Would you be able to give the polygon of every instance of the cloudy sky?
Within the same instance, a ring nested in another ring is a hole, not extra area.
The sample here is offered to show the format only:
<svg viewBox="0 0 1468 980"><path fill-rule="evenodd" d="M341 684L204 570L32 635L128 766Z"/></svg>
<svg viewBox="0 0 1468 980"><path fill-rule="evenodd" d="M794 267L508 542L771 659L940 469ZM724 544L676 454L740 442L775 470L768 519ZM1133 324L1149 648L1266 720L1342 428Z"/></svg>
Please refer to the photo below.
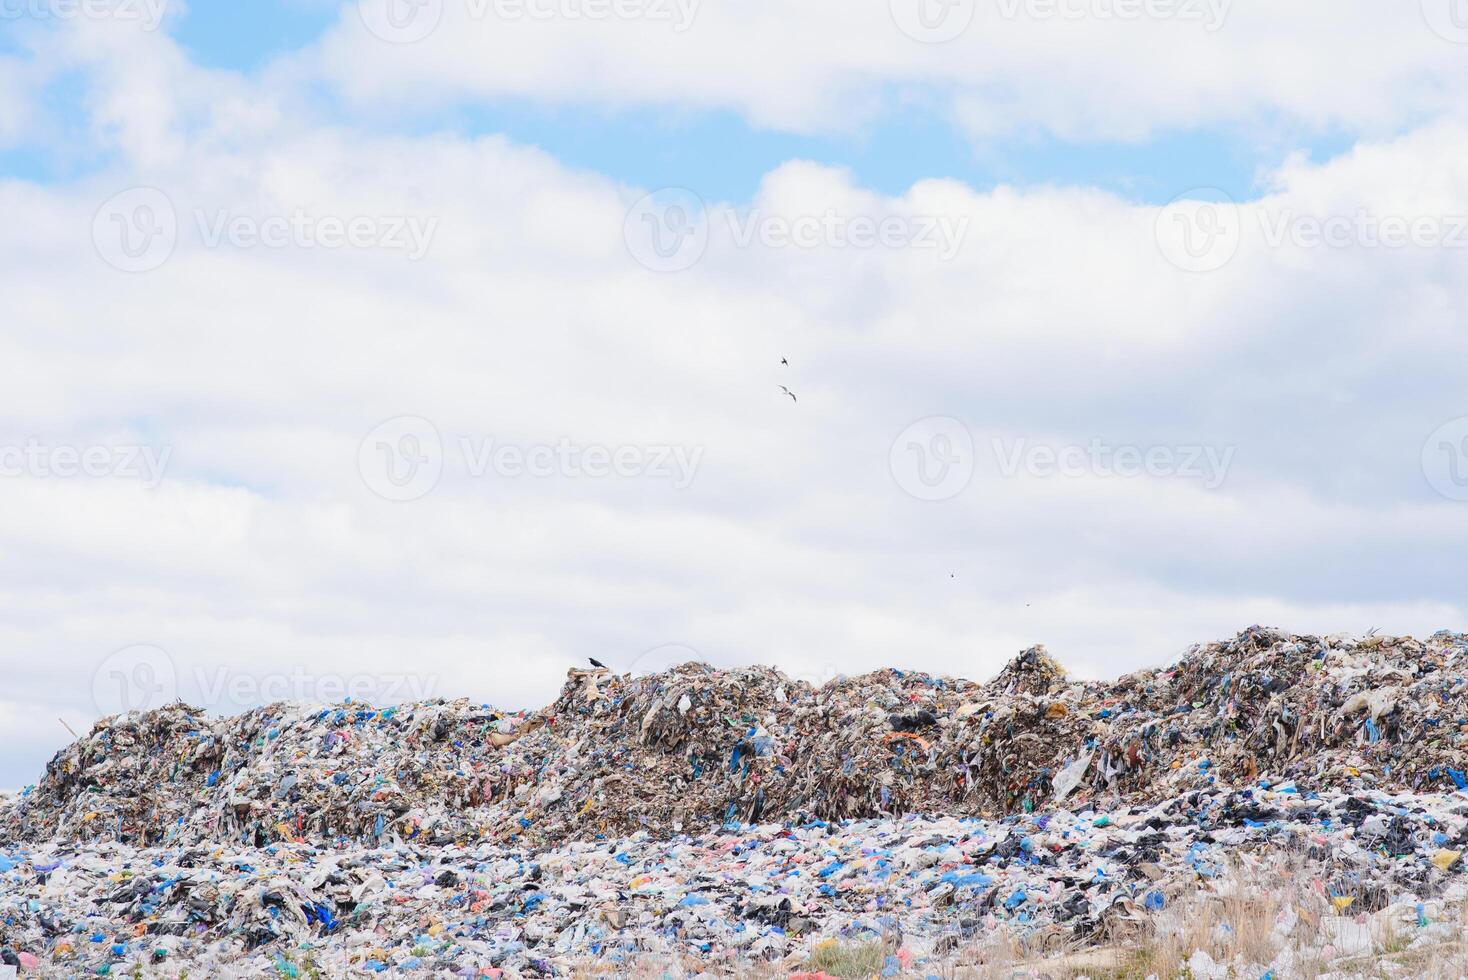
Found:
<svg viewBox="0 0 1468 980"><path fill-rule="evenodd" d="M1042 641L1078 675L1113 676L1259 622L1310 632L1463 630L1468 600L1468 6L1453 0L861 0L0 0L0 634L8 680L0 691L0 786L22 786L98 715L180 696L220 713L283 698L464 696L512 707L541 705L587 655L629 670L688 660L773 663L813 680L893 665L986 678L1017 650Z"/></svg>

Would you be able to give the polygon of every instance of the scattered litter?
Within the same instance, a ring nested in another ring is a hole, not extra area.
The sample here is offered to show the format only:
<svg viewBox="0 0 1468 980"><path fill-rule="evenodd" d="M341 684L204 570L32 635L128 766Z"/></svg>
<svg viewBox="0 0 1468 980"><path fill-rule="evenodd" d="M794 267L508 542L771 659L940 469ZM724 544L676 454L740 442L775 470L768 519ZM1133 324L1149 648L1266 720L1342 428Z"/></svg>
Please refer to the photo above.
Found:
<svg viewBox="0 0 1468 980"><path fill-rule="evenodd" d="M1227 869L1263 853L1300 855L1341 923L1404 903L1413 928L1437 928L1426 906L1461 876L1468 825L1468 685L1465 638L1305 637L1255 627L1226 642L1195 647L1175 664L1106 683L1071 681L1042 647L1024 652L987 684L892 669L812 687L766 667L716 670L695 663L643 678L573 669L558 700L539 712L507 712L459 699L392 706L276 704L220 720L183 705L107 718L53 759L39 783L0 805L0 959L23 970L119 975L164 962L197 975L302 977L398 973L476 977L569 975L579 964L664 956L728 973L753 960L798 969L819 941L887 943L874 973L927 975L962 949L993 940L996 927L1096 944L1116 941L1150 917L1174 915L1180 898L1219 886ZM1345 955L1371 938L1337 922L1334 943ZM1198 954L1194 976L1228 969ZM1283 912L1276 933L1298 928Z"/></svg>

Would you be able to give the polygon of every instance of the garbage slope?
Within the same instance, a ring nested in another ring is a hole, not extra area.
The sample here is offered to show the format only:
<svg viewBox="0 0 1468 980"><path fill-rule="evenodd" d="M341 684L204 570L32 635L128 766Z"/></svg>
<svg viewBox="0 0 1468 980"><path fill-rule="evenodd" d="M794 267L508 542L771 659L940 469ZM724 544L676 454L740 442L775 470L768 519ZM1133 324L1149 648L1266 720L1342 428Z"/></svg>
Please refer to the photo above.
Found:
<svg viewBox="0 0 1468 980"><path fill-rule="evenodd" d="M1071 681L1041 646L1023 652L986 684L892 668L815 687L766 667L718 670L694 663L643 678L573 669L557 701L538 712L504 712L463 700L423 702L380 709L354 703L325 707L283 703L218 720L182 704L105 719L52 760L41 780L0 813L0 843L44 840L113 841L138 846L199 843L440 844L490 841L531 847L646 830L657 836L700 831L712 824L897 816L996 816L1052 809L1150 804L1196 791L1292 784L1301 794L1325 789L1415 791L1462 789L1468 764L1468 638L1444 631L1429 638L1302 636L1255 626L1226 641L1194 646L1176 664L1104 682Z"/></svg>

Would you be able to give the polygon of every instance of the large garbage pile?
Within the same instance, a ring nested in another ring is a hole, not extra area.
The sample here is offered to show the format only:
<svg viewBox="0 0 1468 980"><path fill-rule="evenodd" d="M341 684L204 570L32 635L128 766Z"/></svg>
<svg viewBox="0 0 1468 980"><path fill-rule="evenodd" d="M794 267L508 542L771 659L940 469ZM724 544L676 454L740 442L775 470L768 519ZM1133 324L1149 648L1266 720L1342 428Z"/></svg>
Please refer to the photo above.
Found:
<svg viewBox="0 0 1468 980"><path fill-rule="evenodd" d="M570 975L590 962L603 971L661 956L670 973L749 973L752 964L796 970L820 942L880 942L884 975L943 973L956 955L1018 935L1025 945L1111 943L1219 883L1229 867L1283 860L1337 932L1362 915L1392 918L1384 943L1401 928L1453 937L1468 894L1462 857L1468 849L1468 637L1313 637L1254 627L1227 641L1194 647L1172 665L1106 682L1076 681L1040 646L1023 652L986 684L891 668L814 687L765 667L717 670L695 663L643 677L574 669L556 702L538 711L508 712L462 700L376 706L276 704L220 720L182 704L105 719L52 760L39 783L0 803L0 962L39 975L363 976L387 971L480 977Z"/></svg>
<svg viewBox="0 0 1468 980"><path fill-rule="evenodd" d="M504 713L458 699L377 709L352 703L327 707L280 703L217 721L182 703L101 719L90 734L56 755L43 778L0 817L0 839L102 839L144 844L229 840L256 845L283 840L337 842L425 836L438 842L479 832L472 819L483 802L479 772L523 726L534 727L525 714Z"/></svg>
<svg viewBox="0 0 1468 980"><path fill-rule="evenodd" d="M1009 942L1034 955L1082 945L1127 945L1172 914L1186 916L1196 899L1243 879L1254 896L1271 880L1298 878L1301 901L1288 908L1334 937L1318 956L1328 959L1357 955L1379 934L1399 952L1410 942L1457 942L1467 888L1460 872L1468 830L1468 802L1459 794L1330 794L1312 799L1286 788L1199 792L1154 806L1102 813L1088 809L990 819L952 817L733 826L661 840L649 834L528 849L485 841L468 847L404 843L378 849L279 843L264 848L207 844L141 848L105 841L0 848L0 957L30 976L228 977L511 976L788 976L831 944L878 946L881 976L977 975L953 969ZM1299 977L1288 951L1230 975ZM997 977L1074 975L1004 968ZM1290 867L1270 857L1296 853L1302 862Z"/></svg>
<svg viewBox="0 0 1468 980"><path fill-rule="evenodd" d="M892 669L813 686L766 667L718 670L694 663L646 677L573 669L559 699L541 711L509 713L459 700L426 702L395 707L274 705L214 721L183 705L109 718L52 760L42 780L0 816L0 840L111 840L142 845L227 841L258 846L277 841L549 844L646 830L661 836L722 824L925 815L1004 815L1064 806L1110 807L1155 802L1190 791L1289 781L1305 793L1327 789L1452 790L1468 785L1468 638L1444 631L1428 639L1297 636L1256 626L1225 642L1196 646L1173 665L1107 682L1073 682L1042 647L1023 652L987 684Z"/></svg>

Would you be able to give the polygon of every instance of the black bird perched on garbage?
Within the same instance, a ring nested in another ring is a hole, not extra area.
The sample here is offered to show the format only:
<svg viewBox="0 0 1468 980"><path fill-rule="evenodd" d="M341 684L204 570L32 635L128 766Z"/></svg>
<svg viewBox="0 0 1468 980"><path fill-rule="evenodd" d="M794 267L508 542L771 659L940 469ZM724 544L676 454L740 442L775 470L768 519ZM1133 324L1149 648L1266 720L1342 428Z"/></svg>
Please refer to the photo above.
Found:
<svg viewBox="0 0 1468 980"><path fill-rule="evenodd" d="M790 397L791 397L793 402L798 402L796 395L785 386L781 385L780 387L782 391Z"/></svg>
<svg viewBox="0 0 1468 980"><path fill-rule="evenodd" d="M596 668L607 669L606 665L594 658L588 656L588 659L592 666Z"/></svg>
<svg viewBox="0 0 1468 980"><path fill-rule="evenodd" d="M889 715L888 721L894 731L904 733L912 733L924 728L935 726L939 723L936 716L931 710L923 709L910 715L904 716L896 714Z"/></svg>

